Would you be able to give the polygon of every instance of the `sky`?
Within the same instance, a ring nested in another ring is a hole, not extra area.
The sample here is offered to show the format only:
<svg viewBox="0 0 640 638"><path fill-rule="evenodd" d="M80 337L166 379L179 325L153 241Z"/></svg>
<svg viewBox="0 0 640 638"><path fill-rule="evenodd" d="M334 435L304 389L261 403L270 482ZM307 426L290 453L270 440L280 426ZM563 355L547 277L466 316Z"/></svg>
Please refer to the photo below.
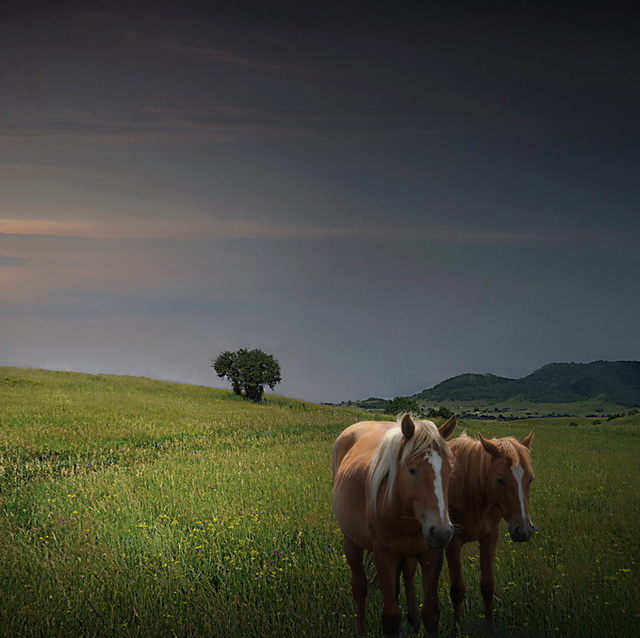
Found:
<svg viewBox="0 0 640 638"><path fill-rule="evenodd" d="M0 365L140 376L225 388L210 364L221 351L257 347L279 359L283 379L276 392L293 398L329 402L413 394L466 371L521 377L550 362L640 359L640 49L637 32L639 14L630 3L524 2L438 3L343 0L159 2L8 0L0 10Z"/></svg>

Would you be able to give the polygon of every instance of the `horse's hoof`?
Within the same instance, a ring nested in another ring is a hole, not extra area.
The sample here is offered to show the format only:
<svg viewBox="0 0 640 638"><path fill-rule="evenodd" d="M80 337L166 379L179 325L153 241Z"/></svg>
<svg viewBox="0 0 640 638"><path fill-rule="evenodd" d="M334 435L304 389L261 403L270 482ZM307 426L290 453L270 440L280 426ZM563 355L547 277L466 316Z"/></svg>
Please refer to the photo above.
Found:
<svg viewBox="0 0 640 638"><path fill-rule="evenodd" d="M401 635L401 626L402 616L399 614L395 614L391 615L382 615L382 624L383 630L385 637L390 637L395 638Z"/></svg>
<svg viewBox="0 0 640 638"><path fill-rule="evenodd" d="M410 633L414 634L418 634L420 630L420 619L413 619L411 616L407 615L407 620L409 625L410 631Z"/></svg>

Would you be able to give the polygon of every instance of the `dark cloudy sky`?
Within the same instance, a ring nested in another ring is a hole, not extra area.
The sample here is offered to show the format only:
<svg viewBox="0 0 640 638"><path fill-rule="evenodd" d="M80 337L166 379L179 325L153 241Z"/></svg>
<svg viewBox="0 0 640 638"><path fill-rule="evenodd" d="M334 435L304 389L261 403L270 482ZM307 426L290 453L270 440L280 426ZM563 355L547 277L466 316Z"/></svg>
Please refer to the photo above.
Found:
<svg viewBox="0 0 640 638"><path fill-rule="evenodd" d="M414 393L461 372L485 372L520 377L549 362L639 359L640 173L640 22L632 4L553 2L438 3L448 8L432 9L429 3L298 0L213 2L14 2L0 8L0 364L137 375L224 387L209 365L221 350L257 346L277 356L284 370L279 394L323 402Z"/></svg>

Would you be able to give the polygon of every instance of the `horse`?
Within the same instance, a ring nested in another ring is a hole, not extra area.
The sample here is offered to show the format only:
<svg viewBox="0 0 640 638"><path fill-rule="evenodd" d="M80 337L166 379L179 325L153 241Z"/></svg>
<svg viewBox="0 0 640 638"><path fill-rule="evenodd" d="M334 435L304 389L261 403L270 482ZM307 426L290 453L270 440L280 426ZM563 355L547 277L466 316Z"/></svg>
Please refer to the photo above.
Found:
<svg viewBox="0 0 640 638"><path fill-rule="evenodd" d="M526 542L534 535L535 528L529 515L529 487L534 477L530 448L534 433L533 429L520 443L513 437L488 440L479 434L477 440L464 434L448 443L455 460L455 468L450 479L449 490L449 512L454 525L454 536L446 549L447 561L451 577L450 594L454 612L454 626L458 626L465 592L460 556L462 546L467 543L478 541L480 552L480 587L483 600L485 622L490 630L494 625L493 600L494 589L493 563L501 518L507 522L511 539L516 542Z"/></svg>
<svg viewBox="0 0 640 638"><path fill-rule="evenodd" d="M352 572L351 585L357 613L357 628L360 636L365 635L365 604L368 584L363 562L365 551L372 552L378 583L383 597L382 624L386 637L400 634L401 614L398 602L399 577L407 557L415 557L422 567L425 598L422 616L428 635L436 635L439 621L437 584L443 560L443 549L453 536L453 528L449 518L447 502L449 477L453 460L445 439L455 430L456 420L454 416L438 429L432 421L416 420L406 413L395 422L359 422L348 427L337 437L333 450L333 510L344 536L344 553ZM415 631L419 629L420 621L416 602L408 609L409 621Z"/></svg>

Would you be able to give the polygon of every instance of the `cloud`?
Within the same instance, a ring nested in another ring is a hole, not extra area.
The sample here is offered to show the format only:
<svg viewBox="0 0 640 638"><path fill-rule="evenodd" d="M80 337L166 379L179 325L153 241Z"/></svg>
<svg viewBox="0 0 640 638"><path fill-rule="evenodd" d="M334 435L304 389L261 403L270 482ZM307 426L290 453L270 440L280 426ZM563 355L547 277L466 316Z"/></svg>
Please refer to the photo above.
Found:
<svg viewBox="0 0 640 638"><path fill-rule="evenodd" d="M0 218L0 234L13 235L25 235L71 237L99 237L104 230L109 227L90 221L76 221L45 219Z"/></svg>
<svg viewBox="0 0 640 638"><path fill-rule="evenodd" d="M163 50L173 53L201 57L209 61L225 62L262 70L283 70L281 66L268 63L261 59L257 58L250 58L237 54L231 50L213 46L209 43L187 43L183 41L178 37L173 35L167 35L160 38L157 42L157 46Z"/></svg>
<svg viewBox="0 0 640 638"><path fill-rule="evenodd" d="M488 227L473 227L468 224L450 227L417 223L378 223L367 225L349 223L339 224L261 222L257 220L207 219L200 216L148 220L144 219L110 218L106 221L91 220L89 214L76 219L29 219L14 217L0 218L0 234L45 236L110 240L173 240L178 241L239 240L321 241L394 242L399 245L426 244L430 245L477 246L579 247L600 246L628 246L637 244L640 239L637 233L570 232L559 230L544 233L528 230L504 230Z"/></svg>
<svg viewBox="0 0 640 638"><path fill-rule="evenodd" d="M78 108L43 111L27 111L13 116L11 124L5 117L5 125L0 128L0 140L67 147L71 144L96 145L112 148L142 147L163 144L178 146L185 144L199 146L212 141L250 140L254 141L320 141L326 144L342 144L346 141L413 141L417 139L447 136L486 135L514 128L519 122L507 115L484 117L477 112L472 114L454 113L450 107L446 111L427 114L405 109L400 105L371 107L347 106L322 107L311 104L292 105L276 104L262 108L233 101L227 105L208 105L204 111L195 104L187 108L147 104L138 104L126 110L105 104L102 111ZM467 104L468 98L455 99L456 104Z"/></svg>
<svg viewBox="0 0 640 638"><path fill-rule="evenodd" d="M19 257L11 256L4 255L0 254L0 267L11 267L22 266L26 264L27 260Z"/></svg>

